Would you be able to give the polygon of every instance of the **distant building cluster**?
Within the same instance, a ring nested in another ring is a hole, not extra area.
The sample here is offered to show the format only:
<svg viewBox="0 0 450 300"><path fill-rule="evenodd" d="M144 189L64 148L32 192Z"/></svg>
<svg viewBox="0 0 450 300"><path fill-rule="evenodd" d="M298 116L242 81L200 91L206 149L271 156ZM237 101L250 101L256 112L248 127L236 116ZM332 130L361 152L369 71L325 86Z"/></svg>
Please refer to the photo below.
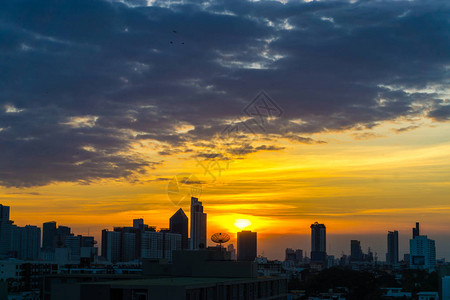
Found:
<svg viewBox="0 0 450 300"><path fill-rule="evenodd" d="M101 251L100 256L94 236L75 235L70 227L59 225L54 221L44 222L42 228L30 225L19 227L10 218L10 208L0 204L0 298L2 280L15 283L8 288L19 291L30 291L44 288L42 278L46 278L44 285L63 288L55 294L46 288L47 299L59 299L67 293L61 284L68 279L77 284L69 286L75 294L93 292L87 299L95 299L99 295L90 290L94 287L103 293L127 293L135 288L132 280L111 288L110 280L122 277L129 280L145 278L136 297L141 293L155 295L161 289L162 293L175 293L172 282L180 285L176 293L196 298L200 290L203 294L218 293L232 296L242 285L250 296L255 287L264 289L273 284L278 290L260 292L269 297L281 295L286 288L286 281L280 280L279 276L292 279L303 277L302 270L307 270L313 274L332 267L340 267L355 270L375 271L381 269L394 272L400 270L425 270L429 272L438 269L442 280L441 293L450 294L450 269L443 263L436 260L435 241L421 234L419 223L413 228L409 246L410 251L400 261L399 252L399 234L397 230L387 232L387 249L385 262L378 262L378 256L369 249L365 253L359 240L350 240L349 255L344 254L339 258L327 254L327 239L326 226L317 222L311 225L311 250L309 257L302 249L286 248L284 261L270 260L258 255L258 243L257 232L243 230L237 233L237 245L221 246L231 238L226 233L217 233L211 238L217 245L207 247L207 215L199 198L191 197L190 220L181 207L169 218L169 228L157 228L146 224L142 218L134 219L131 226L115 227L111 230L103 229L101 235ZM411 296L406 292L394 287L384 289L385 296L394 295ZM341 291L325 293L316 299L326 299L345 294ZM200 276L206 277L210 285L199 284L194 278ZM169 280L156 280L154 276L172 278ZM224 283L222 278L230 277L229 283ZM96 281L106 282L93 285ZM87 275L79 278L80 273Z"/></svg>
<svg viewBox="0 0 450 300"><path fill-rule="evenodd" d="M303 255L303 250L288 248L285 251L285 261L296 266L303 266L307 265L316 270L320 270L334 266L350 266L355 270L370 268L371 265L380 263L377 256L368 247L367 254L362 250L361 241L357 240L350 240L350 255L343 254L339 259L327 254L326 225L316 222L310 226L311 230L311 251L309 257ZM397 268L420 269L430 271L435 270L437 265L436 254L435 241L430 239L426 236L420 234L420 226L418 222L414 228L413 228L409 246L410 251L400 261L399 252L399 234L397 230L387 232L387 246L386 259L383 265Z"/></svg>
<svg viewBox="0 0 450 300"><path fill-rule="evenodd" d="M55 221L43 223L42 248L42 259L48 261L54 261L62 263L73 262L78 262L86 264L89 264L94 261L94 258L98 256L98 250L95 246L96 242L93 236L76 235L71 232L71 228L66 226L58 226Z"/></svg>
<svg viewBox="0 0 450 300"><path fill-rule="evenodd" d="M22 227L15 225L14 221L10 220L10 207L6 206L0 205L0 257L5 258L15 258L25 260L33 260L40 259L40 252L41 230L36 226L29 225Z"/></svg>

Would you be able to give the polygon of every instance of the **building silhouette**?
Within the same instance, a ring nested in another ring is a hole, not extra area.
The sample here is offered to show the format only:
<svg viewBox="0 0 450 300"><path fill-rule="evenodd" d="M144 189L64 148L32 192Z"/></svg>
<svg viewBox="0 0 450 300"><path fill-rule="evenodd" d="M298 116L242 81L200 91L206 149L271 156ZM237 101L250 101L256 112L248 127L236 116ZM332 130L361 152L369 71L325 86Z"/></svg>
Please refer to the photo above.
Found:
<svg viewBox="0 0 450 300"><path fill-rule="evenodd" d="M386 260L387 264L391 265L395 265L398 264L399 260L399 256L398 237L398 231L389 231L387 235L387 249Z"/></svg>
<svg viewBox="0 0 450 300"><path fill-rule="evenodd" d="M169 231L163 230L158 231L160 232L152 231L146 231L142 233L141 258L144 259L159 259L163 258L169 261L173 260L172 259L172 252L176 250L181 250L182 239L181 234L173 233Z"/></svg>
<svg viewBox="0 0 450 300"><path fill-rule="evenodd" d="M14 258L24 260L36 260L40 258L41 236L41 230L39 227L28 225L21 227L14 224L14 221L10 220L10 206L4 206L0 204L0 258Z"/></svg>
<svg viewBox="0 0 450 300"><path fill-rule="evenodd" d="M240 261L254 261L257 256L257 234L256 232L248 231L242 231L237 233L237 260Z"/></svg>
<svg viewBox="0 0 450 300"><path fill-rule="evenodd" d="M229 244L227 247L227 251L230 253L231 259L232 260L236 260L237 258L236 253L236 249L235 249L233 244Z"/></svg>
<svg viewBox="0 0 450 300"><path fill-rule="evenodd" d="M9 218L10 208L11 207L7 206L0 205L0 256L6 256L8 253L10 249L10 241L11 237L10 226L10 222Z"/></svg>
<svg viewBox="0 0 450 300"><path fill-rule="evenodd" d="M416 224L415 228L412 228L412 237L413 239L418 236L420 235L420 233L419 222L416 222Z"/></svg>
<svg viewBox="0 0 450 300"><path fill-rule="evenodd" d="M55 221L50 221L52 222L47 222L43 223L43 232L42 247L44 251L47 250L51 250L55 248L57 248L56 247L57 226Z"/></svg>
<svg viewBox="0 0 450 300"><path fill-rule="evenodd" d="M259 276L258 265L255 261L232 261L228 252L224 248L213 247L200 251L174 251L173 260L170 264L165 260L143 260L141 274L56 274L44 277L43 299L80 299L84 300L111 299L246 299L287 299L288 287L287 277L281 276Z"/></svg>
<svg viewBox="0 0 450 300"><path fill-rule="evenodd" d="M66 243L66 237L73 236L73 235L71 232L71 228L66 226L58 226L56 235L55 239L56 239L56 248L65 247Z"/></svg>
<svg viewBox="0 0 450 300"><path fill-rule="evenodd" d="M133 219L133 228L142 229L144 228L144 222L143 218L138 218L140 219Z"/></svg>
<svg viewBox="0 0 450 300"><path fill-rule="evenodd" d="M189 222L188 218L184 212L182 208L181 208L170 218L169 223L169 228L171 233L181 234L181 245L182 249L188 249L189 247L188 242Z"/></svg>
<svg viewBox="0 0 450 300"><path fill-rule="evenodd" d="M172 233L167 229L161 229L158 233L154 227L146 225L141 219L133 219L133 227L114 227L113 232L106 229L102 230L102 245L101 254L103 258L112 263L121 262L130 262L142 259L163 259L172 260L172 252L176 250L181 250L181 245L182 239L181 234L176 233ZM91 242L87 240L86 243Z"/></svg>
<svg viewBox="0 0 450 300"><path fill-rule="evenodd" d="M110 231L106 229L104 229L103 231L102 229L101 256L103 257L108 261L113 263L117 262L121 260L121 234L120 232Z"/></svg>
<svg viewBox="0 0 450 300"><path fill-rule="evenodd" d="M285 261L289 261L293 262L298 265L299 264L303 262L303 250L299 249L293 250L295 249L290 248L286 248L285 253Z"/></svg>
<svg viewBox="0 0 450 300"><path fill-rule="evenodd" d="M311 225L311 261L314 262L325 262L326 258L326 228L324 224L320 224L316 221L315 223Z"/></svg>
<svg viewBox="0 0 450 300"><path fill-rule="evenodd" d="M56 248L61 248L65 247L66 243L66 237L74 235L71 232L71 228L66 226L57 226L57 222L53 221L43 223L43 231L42 246L42 250L46 252L54 252Z"/></svg>
<svg viewBox="0 0 450 300"><path fill-rule="evenodd" d="M363 255L361 247L360 241L356 240L351 240L351 251L350 260L353 261L362 261L363 259Z"/></svg>
<svg viewBox="0 0 450 300"><path fill-rule="evenodd" d="M410 269L422 269L426 270L431 271L435 270L436 266L436 256L435 241L430 239L426 236L419 235L414 238L410 240Z"/></svg>
<svg viewBox="0 0 450 300"><path fill-rule="evenodd" d="M207 238L206 240L207 230L207 214L203 212L203 207L202 202L198 201L199 198L191 197L191 217L190 240L190 249L194 250L198 249L202 249L206 248L206 244Z"/></svg>
<svg viewBox="0 0 450 300"><path fill-rule="evenodd" d="M41 229L36 226L26 225L25 227L21 227L11 224L11 243L12 243L9 256L24 260L36 260L40 259L41 237Z"/></svg>

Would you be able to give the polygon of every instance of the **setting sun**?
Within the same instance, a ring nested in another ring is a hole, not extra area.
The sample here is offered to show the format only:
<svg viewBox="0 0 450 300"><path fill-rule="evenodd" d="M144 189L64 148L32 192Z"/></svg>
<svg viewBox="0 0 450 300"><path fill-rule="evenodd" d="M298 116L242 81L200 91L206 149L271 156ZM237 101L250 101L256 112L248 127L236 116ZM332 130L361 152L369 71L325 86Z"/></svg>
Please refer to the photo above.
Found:
<svg viewBox="0 0 450 300"><path fill-rule="evenodd" d="M242 229L240 230L244 229L252 224L249 220L245 219L237 219L234 224L237 228Z"/></svg>

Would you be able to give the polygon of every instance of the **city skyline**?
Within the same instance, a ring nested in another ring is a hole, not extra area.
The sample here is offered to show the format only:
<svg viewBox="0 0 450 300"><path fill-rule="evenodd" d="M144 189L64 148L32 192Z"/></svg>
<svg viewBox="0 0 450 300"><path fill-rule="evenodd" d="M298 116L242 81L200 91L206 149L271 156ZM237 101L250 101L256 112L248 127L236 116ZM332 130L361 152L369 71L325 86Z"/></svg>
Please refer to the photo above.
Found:
<svg viewBox="0 0 450 300"><path fill-rule="evenodd" d="M392 231L385 231L384 238L388 235L388 242L384 247L378 248L373 247L374 240L372 235L331 235L332 246L327 241L330 237L327 232L325 234L326 238L319 247L326 247L328 253L324 253L325 257L315 261L324 261L326 255L331 255L337 258L344 254L350 257L352 253L353 246L349 247L349 241L353 245L354 241L358 243L359 251L361 251L361 255L368 251L375 255L372 259L390 264L388 259L389 243L389 235L393 233ZM117 228L129 228L152 227L151 231L163 232L167 231L169 227L162 227L146 224L144 219L140 218L131 220L126 224L119 225L115 224L108 228L103 227L102 231L98 234L92 232L87 234L72 231L72 227L59 224L57 221L50 221L44 222L42 228L38 225L31 225L32 227L36 226L42 234L41 241L41 246L44 251L46 248L44 235L46 231L44 228L46 224L51 224L55 227L54 231L59 233L61 229L65 230L67 235L83 236L95 239L100 252L104 257L107 253L102 250L104 236L103 231L115 233ZM258 239L257 256L266 256L270 259L282 260L285 256L285 249L292 248L300 248L305 253L305 257L312 257L307 244L312 245L314 233L313 227L319 227L323 225L316 222L310 225L311 229L311 234L304 236L299 240L292 242L292 240L299 237L298 235L294 237L290 236L281 243L277 244L276 251L272 252L267 252L267 245L264 240L260 240L258 232L252 231L258 234ZM410 234L399 235L397 230L395 230L396 236L398 256L398 261L402 261L405 254L410 254L410 243L414 236L426 237L430 235L422 235L419 231L419 222L416 222L411 235L411 227ZM236 232L229 232L231 239L225 246L232 244L236 246L239 232L247 232L251 226L250 224L244 227L236 226ZM436 249L436 259L447 258L441 255L438 238ZM211 234L206 236L207 246L217 246L210 239ZM180 215L181 208L176 211L172 217ZM182 245L182 235L180 235L180 249L184 249ZM434 235L431 233L431 238L433 238L433 248L434 246ZM197 198L193 198L193 203L197 203ZM175 227L175 233L179 233L179 229ZM341 242L336 244L340 246L334 245L336 241ZM190 218L187 218L188 223L190 224ZM317 236L321 239L321 233ZM358 259L362 261L362 257Z"/></svg>
<svg viewBox="0 0 450 300"><path fill-rule="evenodd" d="M0 17L0 298L73 299L278 299L407 299L450 300L450 0L35 0L1 0Z"/></svg>
<svg viewBox="0 0 450 300"><path fill-rule="evenodd" d="M177 185L189 178L188 189L204 203L208 217L208 236L216 232L236 232L235 220L249 220L260 241L258 245L273 257L284 255L276 247L282 241L283 246L309 250L309 226L316 221L328 227L328 252L337 255L349 245L340 241L355 239L379 253L385 248L386 231L399 230L401 258L412 222L420 222L436 243L439 256L450 257L450 204L450 142L448 13L450 8L446 1L365 1L207 1L201 5L192 1L80 0L75 4L48 0L15 3L7 0L1 15L0 29L7 42L0 51L2 71L0 97L0 197L3 204L14 207L14 221L21 226L55 220L83 233L92 232L98 238L103 227L124 226L132 219L143 218L157 227L168 227L168 219L179 208L189 212L189 194L177 194Z"/></svg>

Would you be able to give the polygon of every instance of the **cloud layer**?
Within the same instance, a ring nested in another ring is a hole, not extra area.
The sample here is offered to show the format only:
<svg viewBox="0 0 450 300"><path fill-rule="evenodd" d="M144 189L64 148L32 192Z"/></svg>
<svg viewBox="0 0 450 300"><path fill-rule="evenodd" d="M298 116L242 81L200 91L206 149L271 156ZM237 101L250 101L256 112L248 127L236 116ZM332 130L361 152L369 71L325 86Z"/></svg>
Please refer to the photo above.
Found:
<svg viewBox="0 0 450 300"><path fill-rule="evenodd" d="M189 2L146 1L107 1L87 0L71 1L41 0L29 1L5 0L0 11L0 163L0 183L5 186L30 186L62 181L88 182L95 179L131 177L145 172L161 163L161 157L150 158L137 155L132 149L135 143L152 142L163 156L190 152L195 145L210 143L231 122L242 122L243 109L261 90L265 90L283 110L282 116L268 120L263 129L264 145L244 144L244 153L281 149L269 143L280 138L302 143L321 143L308 135L322 131L372 128L383 121L401 118L431 118L436 121L450 120L450 111L447 100L450 64L450 4L446 1L356 1L287 2L267 1L252 2L233 0Z"/></svg>

